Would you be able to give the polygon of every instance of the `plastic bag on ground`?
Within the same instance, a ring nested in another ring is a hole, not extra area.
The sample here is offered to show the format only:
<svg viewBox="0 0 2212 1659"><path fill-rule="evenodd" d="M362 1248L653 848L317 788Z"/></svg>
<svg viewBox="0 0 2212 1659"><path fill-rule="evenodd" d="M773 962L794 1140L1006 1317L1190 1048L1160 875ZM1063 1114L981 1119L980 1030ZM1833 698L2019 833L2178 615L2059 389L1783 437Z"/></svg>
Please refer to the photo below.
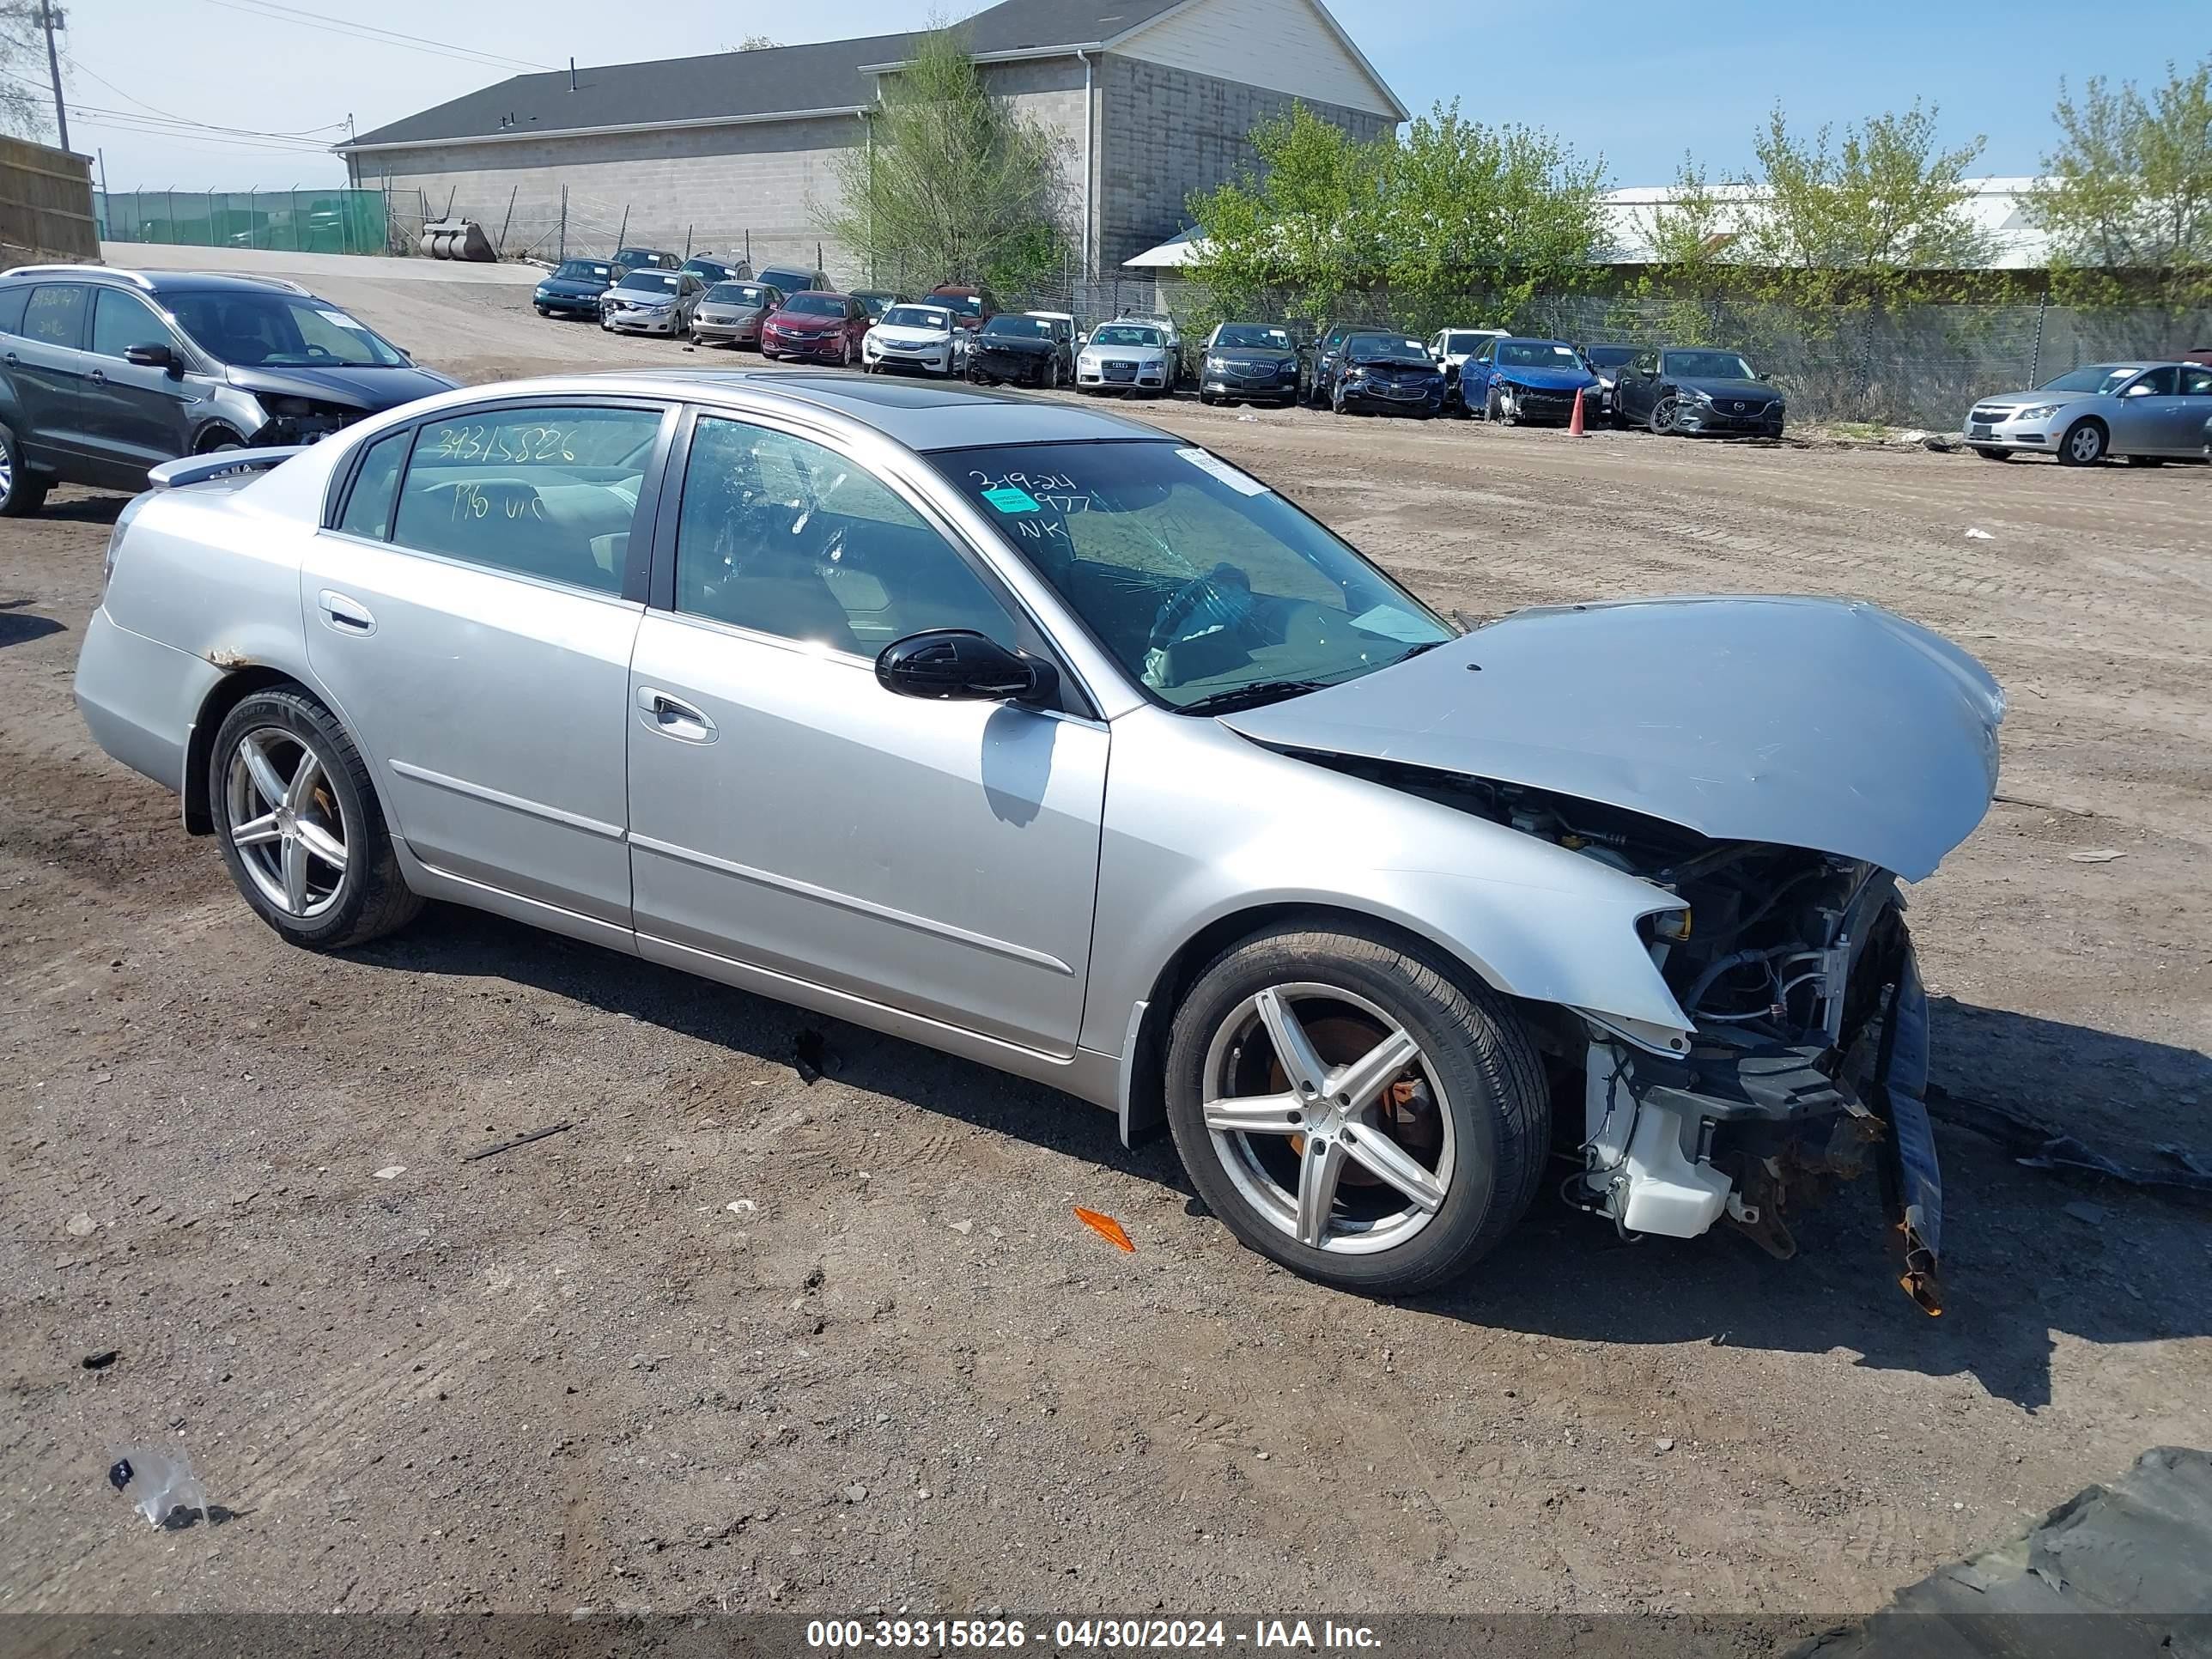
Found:
<svg viewBox="0 0 2212 1659"><path fill-rule="evenodd" d="M132 1447L123 1453L108 1470L109 1483L129 1498L151 1526L161 1527L179 1506L198 1510L204 1519L208 1510L203 1490L185 1450L179 1447L168 1450Z"/></svg>

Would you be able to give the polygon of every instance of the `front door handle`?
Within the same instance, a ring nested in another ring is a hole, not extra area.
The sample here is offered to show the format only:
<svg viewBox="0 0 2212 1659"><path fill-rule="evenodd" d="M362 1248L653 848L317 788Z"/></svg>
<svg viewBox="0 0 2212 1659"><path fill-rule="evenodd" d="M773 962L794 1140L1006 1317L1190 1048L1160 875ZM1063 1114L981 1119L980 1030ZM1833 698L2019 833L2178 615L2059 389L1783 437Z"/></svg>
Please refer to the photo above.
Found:
<svg viewBox="0 0 2212 1659"><path fill-rule="evenodd" d="M104 371L96 369L90 372L87 378L91 384L103 386L107 384L107 377Z"/></svg>
<svg viewBox="0 0 2212 1659"><path fill-rule="evenodd" d="M364 635L374 632L375 623L373 613L357 601L333 590L325 589L319 593L318 605L326 625L337 632Z"/></svg>
<svg viewBox="0 0 2212 1659"><path fill-rule="evenodd" d="M5 352L4 356L0 356L0 362L11 368L18 366L20 361L16 352L11 350Z"/></svg>
<svg viewBox="0 0 2212 1659"><path fill-rule="evenodd" d="M639 685L635 698L642 720L649 728L678 740L703 744L714 741L718 733L714 724L702 711L650 685Z"/></svg>

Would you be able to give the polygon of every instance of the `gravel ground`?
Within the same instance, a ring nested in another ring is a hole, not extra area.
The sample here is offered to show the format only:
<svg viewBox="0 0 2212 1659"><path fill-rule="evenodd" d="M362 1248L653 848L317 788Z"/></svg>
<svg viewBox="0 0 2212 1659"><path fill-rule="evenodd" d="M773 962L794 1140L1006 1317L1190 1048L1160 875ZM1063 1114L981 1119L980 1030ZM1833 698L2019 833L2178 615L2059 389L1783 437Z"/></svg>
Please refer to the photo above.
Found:
<svg viewBox="0 0 2212 1659"><path fill-rule="evenodd" d="M1195 1205L1167 1146L1121 1150L1109 1118L1023 1083L836 1025L828 1078L799 1080L794 1011L480 915L435 908L407 935L339 959L286 949L234 897L211 843L183 836L170 798L99 755L69 703L70 672L117 499L64 491L42 519L0 525L0 1611L298 1608L1182 1611L1863 1611L1940 1561L1990 1543L2154 1443L2212 1443L2212 1232L2199 1212L2030 1170L1946 1125L1949 1315L1927 1321L1890 1284L1872 1191L1847 1193L1779 1264L1735 1236L1633 1244L1547 1203L1463 1288L1421 1304L1375 1304L1305 1285L1241 1250ZM2160 1142L2210 1150L2212 663L2212 497L2203 470L1996 468L1964 457L1754 447L1208 410L1182 401L1146 412L1269 479L1445 605L1482 615L1560 599L1683 591L1798 591L1870 598L1965 641L2009 688L2002 802L1940 874L1911 895L1936 1015L1936 1079L1955 1092L2031 1109L2148 1163ZM514 288L314 276L319 289L469 378L588 363L727 360L538 320ZM150 1532L102 1479L120 1449L183 1445L204 1477L216 1523ZM1137 1245L1123 1255L1073 1221L1076 1203L1118 1217ZM471 1151L561 1121L571 1130L476 1163Z"/></svg>

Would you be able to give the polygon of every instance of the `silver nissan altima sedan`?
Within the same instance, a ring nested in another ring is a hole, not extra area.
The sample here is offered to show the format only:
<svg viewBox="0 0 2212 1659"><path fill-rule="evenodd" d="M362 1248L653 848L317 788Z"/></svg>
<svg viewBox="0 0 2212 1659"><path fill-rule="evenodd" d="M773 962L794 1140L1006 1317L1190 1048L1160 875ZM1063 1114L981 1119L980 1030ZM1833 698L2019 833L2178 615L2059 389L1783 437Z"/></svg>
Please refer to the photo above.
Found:
<svg viewBox="0 0 2212 1659"><path fill-rule="evenodd" d="M180 793L185 829L214 837L246 902L289 942L340 950L403 927L428 898L480 908L983 1061L1117 1112L1125 1139L1166 1125L1203 1201L1245 1243L1305 1275L1367 1293L1418 1291L1475 1263L1545 1190L1627 1232L1692 1237L1723 1221L1787 1255L1794 1212L1834 1178L1879 1176L1905 1289L1936 1308L1942 1192L1925 1113L1926 1010L1899 896L1974 829L1993 792L2002 693L1957 647L1870 605L1784 598L1688 599L1546 608L1462 631L1260 479L1199 447L1115 416L939 386L834 374L688 372L543 380L452 392L362 422L312 448L172 463L118 519L75 684L82 713L107 752Z"/></svg>

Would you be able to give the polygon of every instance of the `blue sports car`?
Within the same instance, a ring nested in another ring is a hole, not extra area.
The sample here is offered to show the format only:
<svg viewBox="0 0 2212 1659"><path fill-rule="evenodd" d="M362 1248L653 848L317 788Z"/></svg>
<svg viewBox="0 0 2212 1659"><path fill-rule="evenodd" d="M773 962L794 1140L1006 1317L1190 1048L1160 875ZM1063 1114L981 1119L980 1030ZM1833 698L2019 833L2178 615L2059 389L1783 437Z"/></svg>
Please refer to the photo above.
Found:
<svg viewBox="0 0 2212 1659"><path fill-rule="evenodd" d="M1583 392L1585 420L1595 421L1601 410L1601 381L1573 345L1556 340L1507 337L1485 342L1464 364L1461 374L1462 398L1468 412L1509 425L1534 422L1566 422L1571 418L1577 392Z"/></svg>

